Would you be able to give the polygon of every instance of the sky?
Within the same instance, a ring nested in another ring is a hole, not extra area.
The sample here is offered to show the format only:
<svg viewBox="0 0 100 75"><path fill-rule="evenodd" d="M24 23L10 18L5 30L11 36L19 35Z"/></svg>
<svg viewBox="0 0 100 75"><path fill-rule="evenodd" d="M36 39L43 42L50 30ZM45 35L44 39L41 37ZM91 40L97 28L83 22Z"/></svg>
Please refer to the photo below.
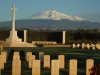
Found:
<svg viewBox="0 0 100 75"><path fill-rule="evenodd" d="M41 11L50 9L54 9L58 11L62 12L69 15L78 16L88 20L100 22L100 0L0 0L0 21L10 21L11 19L11 7L13 3L15 4L17 9L16 14L16 19L23 19L27 18L36 13Z"/></svg>

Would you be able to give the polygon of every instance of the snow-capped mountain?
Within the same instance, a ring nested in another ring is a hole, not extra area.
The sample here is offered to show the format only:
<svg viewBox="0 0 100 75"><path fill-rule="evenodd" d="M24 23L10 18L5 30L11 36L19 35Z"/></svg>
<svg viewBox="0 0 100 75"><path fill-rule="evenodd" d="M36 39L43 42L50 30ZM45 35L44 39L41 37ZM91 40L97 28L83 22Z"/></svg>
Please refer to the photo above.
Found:
<svg viewBox="0 0 100 75"><path fill-rule="evenodd" d="M47 11L43 11L35 14L28 18L31 19L47 19L58 20L65 19L73 21L80 21L84 20L84 19L77 16L71 16L58 11L54 10L45 10Z"/></svg>
<svg viewBox="0 0 100 75"><path fill-rule="evenodd" d="M88 21L85 19L81 18L77 16L73 16L67 15L63 13L59 12L55 10L48 10L46 11L40 12L36 14L32 15L34 16L29 17L26 19L24 19L16 20L16 29L32 29L32 30L36 29L40 29L55 30L59 30L72 29L70 30L75 29L100 29L100 23L96 22ZM0 22L1 26L0 24L0 29L7 29L11 28L11 21L8 21L4 22Z"/></svg>

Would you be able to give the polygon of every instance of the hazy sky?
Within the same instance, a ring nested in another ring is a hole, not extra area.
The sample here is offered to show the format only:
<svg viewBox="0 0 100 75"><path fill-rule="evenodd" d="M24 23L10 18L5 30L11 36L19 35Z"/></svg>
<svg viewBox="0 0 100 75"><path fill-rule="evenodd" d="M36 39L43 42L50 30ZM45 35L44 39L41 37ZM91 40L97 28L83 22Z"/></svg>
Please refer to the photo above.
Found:
<svg viewBox="0 0 100 75"><path fill-rule="evenodd" d="M0 21L6 21L11 20L11 10L10 10L13 2L16 6L17 10L16 17L17 19L21 19L26 18L40 11L51 9L54 9L62 12L66 14L78 16L82 17L89 20L96 21L100 22L100 0L0 0Z"/></svg>

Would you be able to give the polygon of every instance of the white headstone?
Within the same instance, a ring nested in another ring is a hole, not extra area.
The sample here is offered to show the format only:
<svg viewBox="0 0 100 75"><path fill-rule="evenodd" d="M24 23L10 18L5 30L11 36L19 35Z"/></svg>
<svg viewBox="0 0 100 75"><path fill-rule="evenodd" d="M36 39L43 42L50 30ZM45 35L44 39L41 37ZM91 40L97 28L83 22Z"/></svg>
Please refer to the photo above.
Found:
<svg viewBox="0 0 100 75"><path fill-rule="evenodd" d="M60 55L58 56L59 64L59 68L64 68L65 66L65 59L64 55Z"/></svg>
<svg viewBox="0 0 100 75"><path fill-rule="evenodd" d="M69 63L69 75L77 75L77 60L75 59L71 59Z"/></svg>
<svg viewBox="0 0 100 75"><path fill-rule="evenodd" d="M32 52L26 52L26 61L29 62L29 55L32 55Z"/></svg>
<svg viewBox="0 0 100 75"><path fill-rule="evenodd" d="M3 69L4 69L4 61L2 55L0 55L0 70Z"/></svg>
<svg viewBox="0 0 100 75"><path fill-rule="evenodd" d="M39 52L39 59L42 63L44 59L44 52Z"/></svg>
<svg viewBox="0 0 100 75"><path fill-rule="evenodd" d="M29 68L32 68L33 61L35 60L35 55L29 55Z"/></svg>
<svg viewBox="0 0 100 75"><path fill-rule="evenodd" d="M14 60L20 60L20 56L19 52L14 52L13 59Z"/></svg>
<svg viewBox="0 0 100 75"><path fill-rule="evenodd" d="M86 48L85 47L85 43L82 43L82 49Z"/></svg>
<svg viewBox="0 0 100 75"><path fill-rule="evenodd" d="M90 44L86 44L86 46L89 50L90 48Z"/></svg>
<svg viewBox="0 0 100 75"><path fill-rule="evenodd" d="M12 75L21 75L21 61L19 60L13 60L12 65Z"/></svg>
<svg viewBox="0 0 100 75"><path fill-rule="evenodd" d="M80 44L77 44L77 48L81 47L80 46Z"/></svg>
<svg viewBox="0 0 100 75"><path fill-rule="evenodd" d="M98 44L95 44L96 49L100 49L100 43L96 43Z"/></svg>
<svg viewBox="0 0 100 75"><path fill-rule="evenodd" d="M40 75L40 68L41 64L40 66L40 60L35 60L33 61L32 70L32 75Z"/></svg>
<svg viewBox="0 0 100 75"><path fill-rule="evenodd" d="M91 44L92 49L95 50L95 45L93 44Z"/></svg>
<svg viewBox="0 0 100 75"><path fill-rule="evenodd" d="M94 60L92 59L87 59L86 62L86 75L90 75L91 71L91 69L94 65Z"/></svg>
<svg viewBox="0 0 100 75"><path fill-rule="evenodd" d="M3 58L4 63L6 63L7 57L7 52L2 52L1 54Z"/></svg>
<svg viewBox="0 0 100 75"><path fill-rule="evenodd" d="M50 55L44 55L44 68L50 68Z"/></svg>
<svg viewBox="0 0 100 75"><path fill-rule="evenodd" d="M73 43L72 47L75 48L77 46Z"/></svg>
<svg viewBox="0 0 100 75"><path fill-rule="evenodd" d="M93 50L95 50L95 47L93 47Z"/></svg>
<svg viewBox="0 0 100 75"><path fill-rule="evenodd" d="M59 75L59 60L52 60L51 63L51 75Z"/></svg>

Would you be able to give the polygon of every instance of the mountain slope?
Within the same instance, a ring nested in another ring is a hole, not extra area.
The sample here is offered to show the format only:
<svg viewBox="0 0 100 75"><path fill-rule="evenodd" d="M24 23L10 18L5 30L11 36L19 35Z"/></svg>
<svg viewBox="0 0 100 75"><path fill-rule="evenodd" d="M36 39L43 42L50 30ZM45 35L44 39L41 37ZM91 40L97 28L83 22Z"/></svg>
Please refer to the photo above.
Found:
<svg viewBox="0 0 100 75"><path fill-rule="evenodd" d="M87 29L85 28L90 29L100 29L100 23L87 21L76 21L62 20L48 20L44 19L46 20L40 19L36 19L38 20L34 19L36 20L29 19L25 19L27 20L17 20L16 23L16 29L26 29L24 28L31 29L43 29L52 30L56 30L71 29L79 29L77 28L85 29L83 28ZM0 28L4 30L5 28L8 29L6 28L11 28L11 21L7 21L9 22L1 22L0 24Z"/></svg>
<svg viewBox="0 0 100 75"><path fill-rule="evenodd" d="M87 21L82 18L75 16L70 16L62 13L55 10L47 10L49 11L40 12L28 18L29 19L16 20L16 29L27 29L25 28L30 29L36 29L34 30L39 29L55 30L59 30L70 29L79 29L77 28L86 29L100 29L100 23L96 22ZM4 30L4 29L8 30L6 29L11 29L11 21L7 21L5 22L0 22L0 29Z"/></svg>
<svg viewBox="0 0 100 75"><path fill-rule="evenodd" d="M77 16L71 16L58 11L54 10L45 10L47 11L43 11L35 14L28 18L31 19L46 19L59 20L64 19L74 21L80 21L84 20L84 19Z"/></svg>

